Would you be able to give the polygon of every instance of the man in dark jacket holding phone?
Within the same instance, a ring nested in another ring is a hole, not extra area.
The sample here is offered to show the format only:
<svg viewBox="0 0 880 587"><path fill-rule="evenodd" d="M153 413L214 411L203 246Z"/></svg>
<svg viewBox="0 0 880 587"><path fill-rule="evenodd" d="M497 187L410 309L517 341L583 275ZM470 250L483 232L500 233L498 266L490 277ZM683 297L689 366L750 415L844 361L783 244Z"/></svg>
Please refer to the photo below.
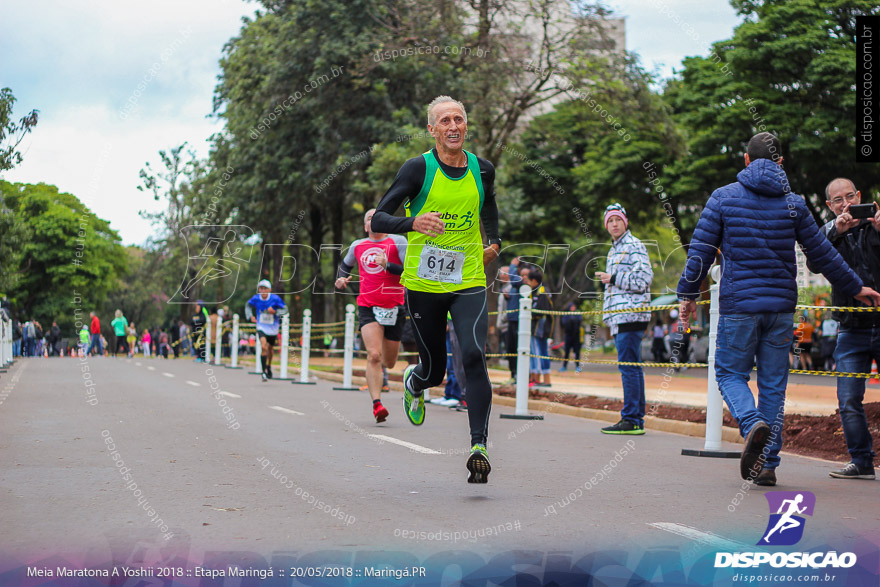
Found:
<svg viewBox="0 0 880 587"><path fill-rule="evenodd" d="M822 231L846 262L868 287L877 288L880 284L880 211L874 203L867 204L874 213L868 218L859 218L857 206L861 204L861 194L850 179L838 178L831 181L826 188L826 204L836 217L823 226ZM863 405L866 380L861 378L840 377L836 384L843 432L852 461L840 469L830 472L831 477L845 479L875 479L873 443ZM870 373L872 360L880 361L880 313L835 311L832 316L840 324L835 357L838 372ZM861 306L859 302L838 286L832 286L832 305L843 307ZM814 272L814 266L808 262L808 268Z"/></svg>
<svg viewBox="0 0 880 587"><path fill-rule="evenodd" d="M714 191L702 212L689 247L686 266L678 285L681 319L686 329L702 284L720 249L721 256L720 309L715 367L719 388L746 442L740 462L740 475L758 485L771 486L776 484L776 469L780 462L785 397L789 370L788 357L793 335L793 316L797 300L795 244L801 245L807 258L842 293L868 305L880 305L880 294L863 284L819 230L803 198L792 192L784 170L781 143L776 136L765 132L751 137L744 158L746 167L737 174L737 181ZM748 385L751 371L757 363L758 405Z"/></svg>

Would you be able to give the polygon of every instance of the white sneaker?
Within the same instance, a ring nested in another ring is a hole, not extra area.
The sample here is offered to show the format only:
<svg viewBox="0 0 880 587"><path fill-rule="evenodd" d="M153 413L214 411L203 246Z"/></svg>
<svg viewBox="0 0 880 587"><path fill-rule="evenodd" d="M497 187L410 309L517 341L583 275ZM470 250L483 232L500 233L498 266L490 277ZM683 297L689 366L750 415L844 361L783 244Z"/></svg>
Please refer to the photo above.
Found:
<svg viewBox="0 0 880 587"><path fill-rule="evenodd" d="M428 400L427 403L434 404L438 404L442 405L445 400L446 402L445 398L441 397L437 397Z"/></svg>
<svg viewBox="0 0 880 587"><path fill-rule="evenodd" d="M452 398L447 398L449 399L444 399L437 403L442 406L449 407L454 407L458 405L459 405L460 401L458 399Z"/></svg>

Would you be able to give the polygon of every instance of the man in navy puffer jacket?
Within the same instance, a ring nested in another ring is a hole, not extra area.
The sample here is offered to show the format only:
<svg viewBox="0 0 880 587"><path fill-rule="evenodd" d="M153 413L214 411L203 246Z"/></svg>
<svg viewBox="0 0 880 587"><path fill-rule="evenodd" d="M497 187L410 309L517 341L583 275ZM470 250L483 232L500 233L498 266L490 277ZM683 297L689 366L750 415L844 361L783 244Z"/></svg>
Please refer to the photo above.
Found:
<svg viewBox="0 0 880 587"><path fill-rule="evenodd" d="M717 189L710 197L700 217L689 248L687 262L677 289L681 316L685 324L694 310L700 287L720 248L721 257L720 308L715 367L719 388L746 441L740 464L741 477L761 485L775 485L782 439L783 411L788 374L788 356L793 334L793 315L797 301L795 242L800 243L811 265L820 270L834 287L869 305L880 305L880 294L865 286L819 230L802 197L791 192L782 164L781 142L771 133L759 133L749 141L743 170L738 173L736 182ZM757 361L759 395L757 407L748 385L749 375Z"/></svg>

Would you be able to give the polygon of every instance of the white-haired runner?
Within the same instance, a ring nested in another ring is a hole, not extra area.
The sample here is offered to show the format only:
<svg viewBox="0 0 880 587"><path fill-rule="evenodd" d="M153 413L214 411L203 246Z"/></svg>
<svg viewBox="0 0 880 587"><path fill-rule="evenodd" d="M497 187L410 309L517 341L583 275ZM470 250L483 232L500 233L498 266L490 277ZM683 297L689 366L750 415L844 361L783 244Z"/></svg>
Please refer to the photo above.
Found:
<svg viewBox="0 0 880 587"><path fill-rule="evenodd" d="M419 365L406 367L404 374L404 405L407 418L415 425L422 425L425 416L424 390L442 382L446 369L446 315L450 314L460 343L467 382L467 396L471 443L471 452L467 462L470 483L486 483L491 469L486 449L492 393L485 360L488 317L485 265L497 258L501 244L498 229L498 213L494 192L495 169L490 162L464 150L463 143L467 133L467 116L463 105L449 96L439 96L428 105L428 130L435 139L435 148L421 156L406 161L378 206L372 220L372 231L407 234L408 247L402 280L406 289L406 306L412 320L420 356ZM406 218L392 216L402 204L406 211ZM489 244L484 248L480 228L481 221Z"/></svg>

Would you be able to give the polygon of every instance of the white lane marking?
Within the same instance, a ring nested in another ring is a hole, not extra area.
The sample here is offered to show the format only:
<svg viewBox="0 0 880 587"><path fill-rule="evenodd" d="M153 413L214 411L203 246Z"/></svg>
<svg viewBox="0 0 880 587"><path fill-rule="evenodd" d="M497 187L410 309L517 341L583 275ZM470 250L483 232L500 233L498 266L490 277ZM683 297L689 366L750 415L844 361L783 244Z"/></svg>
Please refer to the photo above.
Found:
<svg viewBox="0 0 880 587"><path fill-rule="evenodd" d="M176 377L174 376L176 375L167 372L163 372L162 374L167 377L172 378Z"/></svg>
<svg viewBox="0 0 880 587"><path fill-rule="evenodd" d="M142 366L142 363L138 362L135 362L135 365L138 366Z"/></svg>
<svg viewBox="0 0 880 587"><path fill-rule="evenodd" d="M648 523L647 525L681 536L712 547L728 550L754 550L755 547L731 540L709 532L702 531L692 527L676 523L660 522L658 523Z"/></svg>
<svg viewBox="0 0 880 587"><path fill-rule="evenodd" d="M304 413L297 411L278 406L269 406L269 408L278 411L295 415L305 415Z"/></svg>
<svg viewBox="0 0 880 587"><path fill-rule="evenodd" d="M240 399L242 396L233 393L222 391L221 391L217 394L228 397Z"/></svg>
<svg viewBox="0 0 880 587"><path fill-rule="evenodd" d="M192 386L198 387L200 384L196 382L188 380L187 379L186 383Z"/></svg>
<svg viewBox="0 0 880 587"><path fill-rule="evenodd" d="M426 447L384 435L378 434L367 434L368 437L399 445L410 449L411 450L425 454L441 454L440 452Z"/></svg>
<svg viewBox="0 0 880 587"><path fill-rule="evenodd" d="M155 370L155 367L151 366L148 366L147 369L153 371Z"/></svg>

